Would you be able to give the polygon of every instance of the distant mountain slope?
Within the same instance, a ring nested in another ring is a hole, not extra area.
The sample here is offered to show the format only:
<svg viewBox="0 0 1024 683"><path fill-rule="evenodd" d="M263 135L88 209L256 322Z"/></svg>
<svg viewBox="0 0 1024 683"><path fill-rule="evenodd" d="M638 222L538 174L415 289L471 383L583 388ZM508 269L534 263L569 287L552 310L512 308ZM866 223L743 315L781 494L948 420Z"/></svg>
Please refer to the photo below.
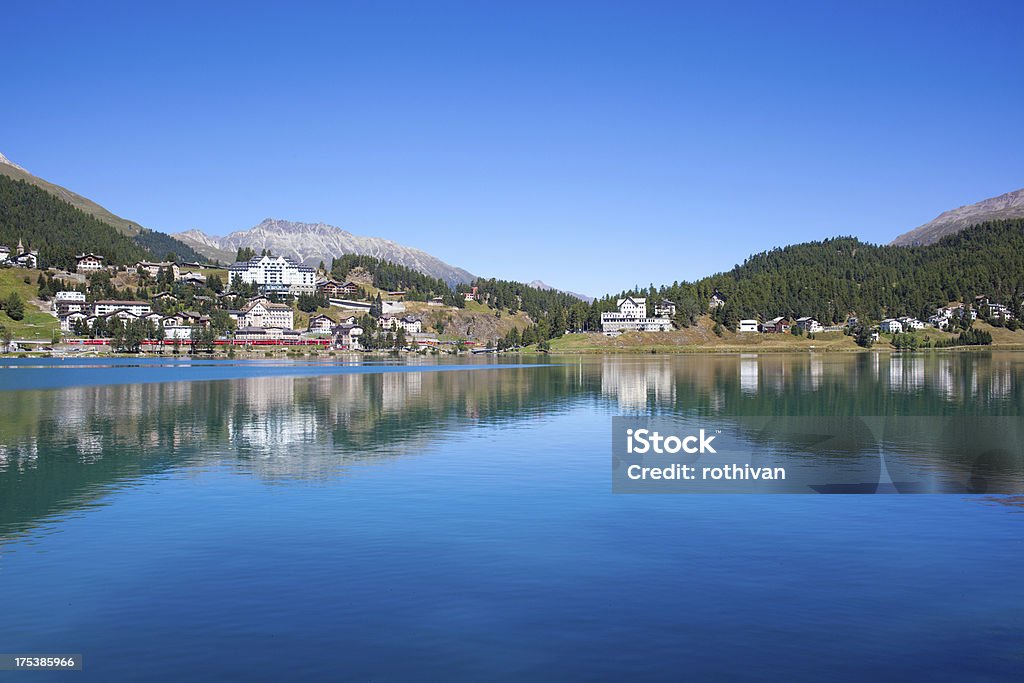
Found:
<svg viewBox="0 0 1024 683"><path fill-rule="evenodd" d="M886 316L914 315L923 319L950 301L972 301L976 295L988 295L1019 312L1024 291L1024 218L984 222L943 238L934 244L911 247L866 244L850 236L787 246L753 255L730 271L705 278L684 288L704 306L716 289L727 296L726 304L719 310L736 318L770 319L775 316L812 316L824 323L842 322L849 312L879 320ZM666 297L675 300L676 293L665 291Z"/></svg>
<svg viewBox="0 0 1024 683"><path fill-rule="evenodd" d="M566 290L560 290L538 279L528 283L528 286L538 289L548 291L556 291L568 294L584 302L589 303L593 301L594 297L589 296Z"/></svg>
<svg viewBox="0 0 1024 683"><path fill-rule="evenodd" d="M16 180L23 180L44 190L69 203L76 208L116 228L121 232L128 235L136 235L142 226L118 216L89 199L58 185L54 184L35 176L22 167L12 162L0 153L0 173Z"/></svg>
<svg viewBox="0 0 1024 683"><path fill-rule="evenodd" d="M259 252L266 248L274 254L286 256L315 267L322 260L329 266L332 259L347 254L365 255L407 267L451 284L467 284L476 279L474 275L463 269L450 265L419 249L408 247L386 239L355 235L340 228L322 223L303 223L268 218L249 230L233 232L223 237L211 236L197 230L177 233L173 236L210 258L232 261L238 249L248 247Z"/></svg>
<svg viewBox="0 0 1024 683"><path fill-rule="evenodd" d="M0 245L13 249L21 241L26 248L37 249L43 264L73 271L76 265L75 254L87 251L102 253L110 264L123 265L151 257L149 253L131 237L123 234L114 227L84 212L34 184L0 175Z"/></svg>
<svg viewBox="0 0 1024 683"><path fill-rule="evenodd" d="M65 188L35 176L0 153L0 175L16 180L20 180L43 190L53 196L68 203L73 207L113 227L119 232L132 238L149 252L153 257L162 258L169 252L175 253L179 258L192 261L204 258L185 244L178 241L163 233L150 230L117 215L91 200ZM104 254L104 244L90 244L87 250Z"/></svg>
<svg viewBox="0 0 1024 683"><path fill-rule="evenodd" d="M899 246L925 245L934 243L944 236L952 234L974 225L989 221L1024 217L1024 189L1021 189L945 212L929 222L896 238L891 244Z"/></svg>

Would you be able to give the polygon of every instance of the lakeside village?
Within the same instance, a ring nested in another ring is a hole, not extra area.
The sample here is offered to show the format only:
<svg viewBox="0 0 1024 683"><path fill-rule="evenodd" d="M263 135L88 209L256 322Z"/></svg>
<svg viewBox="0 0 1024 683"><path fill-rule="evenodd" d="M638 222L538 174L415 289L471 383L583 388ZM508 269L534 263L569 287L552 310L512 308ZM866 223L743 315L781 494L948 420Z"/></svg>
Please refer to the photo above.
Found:
<svg viewBox="0 0 1024 683"><path fill-rule="evenodd" d="M381 291L364 282L332 280L323 267L315 269L282 256L248 253L249 258L226 266L174 261L141 261L131 266L109 266L101 253L77 254L75 271L41 270L37 281L39 302L49 302L49 313L59 321L59 333L54 333L52 343L107 345L116 350L139 351L143 345L212 351L214 346L306 345L353 351L387 349L463 351L497 351L493 342L488 347L467 339L442 338L425 324L423 318L408 312L403 291ZM738 335L790 334L812 338L821 333L842 332L853 337L858 345L868 348L886 333L895 348L916 348L919 340L915 332L931 328L943 331L960 330L958 345L991 343L990 333L970 328L979 319L1016 330L1019 322L1007 306L980 295L972 303L941 306L925 321L912 317L886 318L873 325L851 316L844 325L824 325L812 317L779 316L766 321L742 319L731 326ZM627 296L616 301L616 310L600 313L600 334L613 338L629 332L669 332L679 327L676 303L663 299L649 303L646 297ZM19 243L14 250L0 245L0 268L39 269L38 251ZM726 305L727 295L715 289L706 305L711 317ZM418 308L445 307L453 302L437 296L412 304ZM0 302L13 320L24 302ZM477 299L477 287L452 295L468 302ZM721 336L721 323L715 322L714 332ZM302 317L301 330L296 327L297 313Z"/></svg>
<svg viewBox="0 0 1024 683"><path fill-rule="evenodd" d="M55 333L52 341L88 345L108 345L120 350L137 351L144 345L198 348L209 351L216 344L246 347L264 345L312 345L344 350L367 350L367 332L375 332L370 348L413 348L455 345L426 332L421 317L407 314L403 291L379 292L373 297L367 285L354 282L339 282L286 257L263 254L227 267L175 261L141 261L125 268L108 265L100 253L77 254L74 272L50 269L38 275L39 301L50 301L49 313L59 321L59 334ZM39 267L38 251L25 248L20 242L15 250L0 245L0 267L34 269ZM424 302L429 308L446 305L440 296ZM304 329L296 329L296 314L304 309ZM21 318L6 301L4 307L12 319ZM475 295L473 291L463 295L468 299Z"/></svg>
<svg viewBox="0 0 1024 683"><path fill-rule="evenodd" d="M853 336L858 346L869 347L880 340L883 333L891 336L895 348L915 348L919 341L913 333L930 328L943 331L963 330L959 344L991 344L991 335L985 331L970 331L972 323L980 318L998 326L1017 330L1018 322L1010 309L1005 305L991 301L988 296L978 295L972 304L958 304L938 307L926 322L910 316L883 319L874 326L854 316L849 317L843 325L824 325L811 316L791 318L779 316L766 321L754 319L740 319L735 326L736 334L792 334L812 338L819 333L840 332ZM676 304L663 298L649 306L646 298L627 296L616 301L617 310L601 314L602 331L605 336L615 337L629 331L648 332L665 332L673 329L676 316ZM727 296L715 289L707 305L712 314L726 305ZM714 331L721 336L721 325L716 322Z"/></svg>
<svg viewBox="0 0 1024 683"><path fill-rule="evenodd" d="M911 348L917 341L912 332L931 328L944 331L956 329L969 330L972 323L981 317L1001 327L1017 328L1017 320L1007 306L989 300L988 295L976 296L973 305L960 304L938 307L926 322L910 316L883 319L875 327L855 317L849 317L844 325L824 325L811 316L792 318L780 316L764 321L753 319L739 319L735 331L739 334L791 334L813 338L817 334L825 332L841 332L853 335L859 346L869 347L880 340L882 334L892 335L896 348ZM616 300L617 311L601 313L602 334L612 338L628 331L651 332L664 332L674 329L673 321L677 315L675 302L663 299L654 303L649 314L646 297L627 297ZM728 297L716 289L707 305L712 313L725 306ZM963 342L990 343L991 339L985 331L969 334ZM716 331L720 334L720 326L716 322Z"/></svg>

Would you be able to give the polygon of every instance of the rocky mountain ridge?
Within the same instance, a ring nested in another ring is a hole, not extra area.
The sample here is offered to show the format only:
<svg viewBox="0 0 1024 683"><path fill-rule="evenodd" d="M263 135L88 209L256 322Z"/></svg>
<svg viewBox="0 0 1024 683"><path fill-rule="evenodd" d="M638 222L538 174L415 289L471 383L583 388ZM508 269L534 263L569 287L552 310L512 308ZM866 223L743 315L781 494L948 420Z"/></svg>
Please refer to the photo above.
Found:
<svg viewBox="0 0 1024 683"><path fill-rule="evenodd" d="M332 258L348 254L366 255L392 262L445 281L451 285L469 283L477 277L464 269L453 266L422 250L377 237L355 235L343 229L324 223L306 223L267 218L251 229L233 232L223 237L212 236L195 229L172 235L209 258L229 262L233 260L239 248L251 248L259 252L266 249L275 254L286 256L311 266L316 266L322 261L329 266Z"/></svg>
<svg viewBox="0 0 1024 683"><path fill-rule="evenodd" d="M1024 217L1024 189L1020 189L944 212L931 221L897 237L891 244L898 246L907 246L932 244L947 235L953 234L971 226L989 221Z"/></svg>

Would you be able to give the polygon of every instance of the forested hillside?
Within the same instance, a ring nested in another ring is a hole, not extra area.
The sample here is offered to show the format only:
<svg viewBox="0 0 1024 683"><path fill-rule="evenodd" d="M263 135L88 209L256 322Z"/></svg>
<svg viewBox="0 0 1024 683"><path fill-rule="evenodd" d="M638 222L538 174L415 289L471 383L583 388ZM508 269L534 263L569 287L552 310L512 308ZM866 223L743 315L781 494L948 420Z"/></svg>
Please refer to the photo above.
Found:
<svg viewBox="0 0 1024 683"><path fill-rule="evenodd" d="M926 318L936 307L952 301L968 301L981 293L1009 306L1019 317L1024 287L1024 219L1014 219L981 224L945 238L932 245L912 247L871 245L847 236L777 248L751 256L732 270L691 282L620 293L674 300L679 308L682 325L708 310L708 301L717 289L727 302L713 313L725 326L733 328L739 319L812 316L825 324L844 321L850 313L873 320L904 315ZM594 312L613 309L615 295L594 302Z"/></svg>
<svg viewBox="0 0 1024 683"><path fill-rule="evenodd" d="M371 274L373 287L387 291L405 290L407 300L424 301L432 297L442 296L449 305L461 306L464 300L453 291L443 280L429 276L405 266L369 256L351 254L347 254L332 260L331 275L335 279L345 281L353 269L360 268Z"/></svg>
<svg viewBox="0 0 1024 683"><path fill-rule="evenodd" d="M1017 310L1024 295L1024 218L985 223L946 237L932 245L915 247L869 245L849 236L789 246L757 254L730 271L705 278L690 286L664 288L665 295L692 296L704 307L716 288L726 295L727 302L720 312L730 320L740 318L810 315L824 323L842 321L850 313L877 320L889 316L910 315L924 318L949 301L967 301L982 293Z"/></svg>
<svg viewBox="0 0 1024 683"><path fill-rule="evenodd" d="M825 324L844 322L850 313L871 321L908 314L925 320L935 308L953 301L969 301L982 293L1008 306L1020 320L1024 293L1024 218L988 222L946 237L932 245L910 247L869 245L849 236L782 247L754 255L730 271L709 276L695 282L677 282L670 285L625 291L598 299L588 305L553 298L528 310L539 323L540 338L559 336L565 330L600 330L600 312L615 310L616 299L629 295L647 297L649 305L664 297L677 305L676 326L687 327L708 311L711 295L718 290L727 303L709 312L726 327L734 330L739 319L812 316ZM508 285L494 289L502 305L510 300Z"/></svg>
<svg viewBox="0 0 1024 683"><path fill-rule="evenodd" d="M169 254L175 257L169 260L179 261L185 261L197 263L207 263L208 259L183 242L163 233L145 228L140 228L140 232L131 239L149 251L156 259L165 260Z"/></svg>
<svg viewBox="0 0 1024 683"><path fill-rule="evenodd" d="M91 251L103 254L109 263L120 264L132 263L151 256L148 251L113 227L87 214L41 189L22 181L0 176L0 244L14 248L20 240L27 246L39 250L39 257L43 264L58 268L75 270L75 254Z"/></svg>
<svg viewBox="0 0 1024 683"><path fill-rule="evenodd" d="M581 303L581 310L588 307L575 296L555 289L541 289L520 282L482 278L474 281L473 285L478 288L478 297L493 307L514 312L521 310L536 319L551 311L561 308L567 309Z"/></svg>
<svg viewBox="0 0 1024 683"><path fill-rule="evenodd" d="M46 266L74 270L76 253L91 252L102 254L111 265L130 264L143 259L162 259L169 253L174 253L180 260L205 260L191 248L165 234L141 228L132 236L127 236L114 227L80 210L69 203L32 184L0 175L0 244L14 249L20 239L27 247L38 249L40 259Z"/></svg>

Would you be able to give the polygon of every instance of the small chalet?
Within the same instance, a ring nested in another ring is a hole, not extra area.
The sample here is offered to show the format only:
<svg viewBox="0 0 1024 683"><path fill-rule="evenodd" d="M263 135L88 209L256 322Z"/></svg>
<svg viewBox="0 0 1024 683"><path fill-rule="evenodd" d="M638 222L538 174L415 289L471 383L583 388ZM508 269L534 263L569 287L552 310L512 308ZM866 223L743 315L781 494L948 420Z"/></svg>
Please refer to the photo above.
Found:
<svg viewBox="0 0 1024 683"><path fill-rule="evenodd" d="M820 332L824 329L817 320L811 317L802 317L797 319L796 324L799 329L807 334L811 334Z"/></svg>
<svg viewBox="0 0 1024 683"><path fill-rule="evenodd" d="M786 317L780 316L766 322L761 325L761 331L765 333L789 333L791 328L791 323Z"/></svg>
<svg viewBox="0 0 1024 683"><path fill-rule="evenodd" d="M335 321L329 316L325 314L321 314L309 317L308 332L312 334L330 334L332 330L336 325Z"/></svg>
<svg viewBox="0 0 1024 683"><path fill-rule="evenodd" d="M361 348L360 338L363 333L363 328L357 325L352 325L345 324L335 326L331 331L333 338L333 344L336 348L357 350Z"/></svg>
<svg viewBox="0 0 1024 683"><path fill-rule="evenodd" d="M882 332L888 334L899 334L904 332L904 326L899 320L891 318L886 318L879 323L879 327Z"/></svg>
<svg viewBox="0 0 1024 683"><path fill-rule="evenodd" d="M174 280L178 280L180 273L180 268L175 262L161 262L139 261L135 266L137 271L155 279L159 277L161 271L170 272Z"/></svg>
<svg viewBox="0 0 1024 683"><path fill-rule="evenodd" d="M176 280L183 283L201 287L206 285L207 279L204 275L196 272L189 271L181 274Z"/></svg>
<svg viewBox="0 0 1024 683"><path fill-rule="evenodd" d="M104 257L93 253L84 253L76 256L76 272L81 273L88 273L98 271L104 269Z"/></svg>
<svg viewBox="0 0 1024 683"><path fill-rule="evenodd" d="M676 306L674 302L666 299L662 299L654 304L654 317L673 318L676 313Z"/></svg>
<svg viewBox="0 0 1024 683"><path fill-rule="evenodd" d="M347 282L341 283L334 280L327 280L317 284L317 292L329 299L333 298L336 299L359 295L360 291L358 284L351 282Z"/></svg>

